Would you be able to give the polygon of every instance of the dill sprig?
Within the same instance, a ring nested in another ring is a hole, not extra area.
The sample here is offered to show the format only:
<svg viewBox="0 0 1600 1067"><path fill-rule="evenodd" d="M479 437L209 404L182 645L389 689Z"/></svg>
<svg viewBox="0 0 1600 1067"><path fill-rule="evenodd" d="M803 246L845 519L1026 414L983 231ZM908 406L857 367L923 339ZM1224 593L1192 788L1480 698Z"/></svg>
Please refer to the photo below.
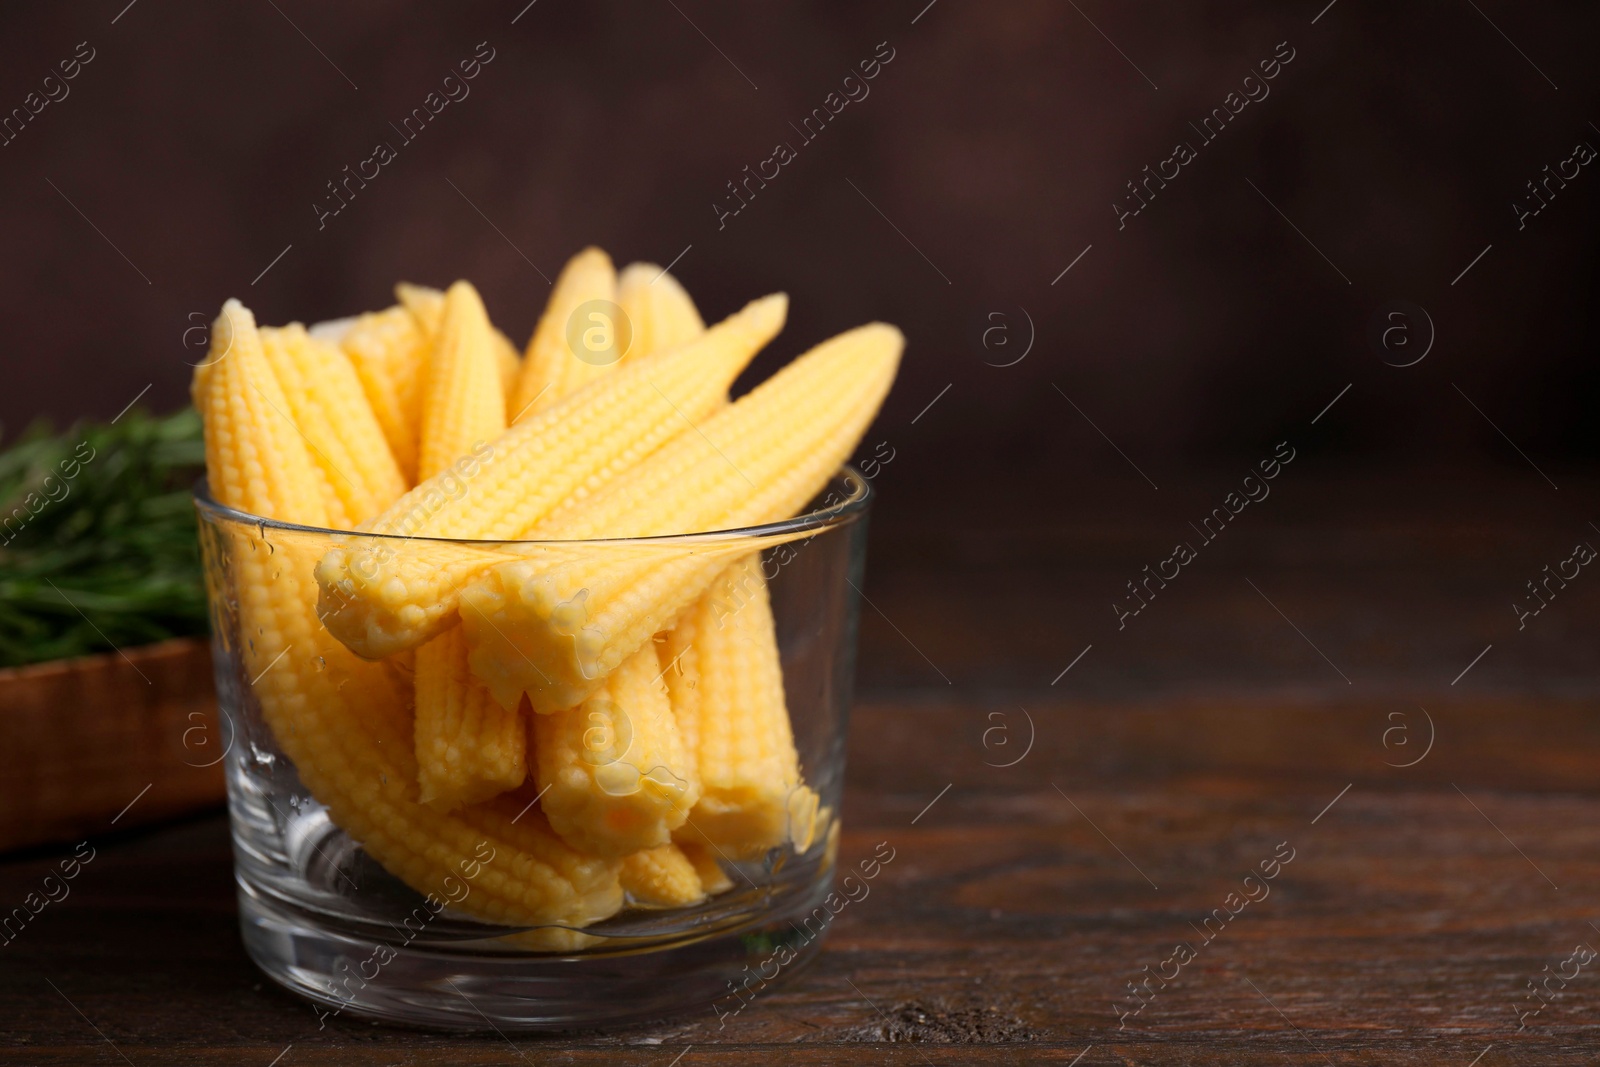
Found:
<svg viewBox="0 0 1600 1067"><path fill-rule="evenodd" d="M161 419L131 410L112 424L79 424L61 435L37 424L0 455L0 668L131 647L172 637L206 633L208 616L190 487L205 462L200 419L192 408Z"/></svg>

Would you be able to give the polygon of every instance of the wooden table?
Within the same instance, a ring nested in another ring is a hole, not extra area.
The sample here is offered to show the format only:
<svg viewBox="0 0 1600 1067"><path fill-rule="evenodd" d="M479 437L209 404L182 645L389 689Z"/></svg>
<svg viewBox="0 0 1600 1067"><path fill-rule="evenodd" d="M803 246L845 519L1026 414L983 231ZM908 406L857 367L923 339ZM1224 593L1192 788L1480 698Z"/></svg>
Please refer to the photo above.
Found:
<svg viewBox="0 0 1600 1067"><path fill-rule="evenodd" d="M1600 958L1579 966L1575 946L1600 946L1599 656L1600 578L1587 568L1519 631L1511 600L1581 539L1600 545L1593 483L1565 476L1558 494L1524 469L1461 480L1425 472L1350 479L1295 470L1119 631L1110 602L1229 487L1228 474L1084 495L1068 519L1042 509L1002 523L881 511L863 621L863 679L852 734L842 865L887 840L896 852L864 900L843 910L820 960L721 1028L709 1012L610 1033L442 1038L339 1019L320 1032L311 1009L262 979L238 942L225 820L219 813L135 835L105 835L65 901L49 906L0 957L0 1063L279 1064L759 1063L1426 1064L1594 1063L1600 1052ZM0 906L20 902L64 854L45 850L0 863Z"/></svg>

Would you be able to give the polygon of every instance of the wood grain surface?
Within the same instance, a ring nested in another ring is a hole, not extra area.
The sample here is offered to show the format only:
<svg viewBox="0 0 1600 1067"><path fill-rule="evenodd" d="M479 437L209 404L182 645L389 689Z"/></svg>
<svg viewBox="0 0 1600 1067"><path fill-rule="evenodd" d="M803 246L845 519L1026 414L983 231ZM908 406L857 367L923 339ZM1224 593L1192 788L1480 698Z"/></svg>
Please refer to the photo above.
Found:
<svg viewBox="0 0 1600 1067"><path fill-rule="evenodd" d="M1600 960L1572 970L1577 945L1600 946L1600 793L1596 789L1599 578L1580 577L1523 630L1506 604L1585 527L1562 495L1522 483L1341 482L1326 475L1271 503L1120 632L1108 606L1133 561L1146 559L1222 480L1119 498L1106 515L1002 530L884 515L869 564L861 694L852 728L842 865L887 840L897 851L864 900L843 910L818 961L720 1027L709 1009L614 1032L458 1037L406 1032L339 1018L320 1031L311 1007L276 989L245 958L237 934L226 820L218 813L139 833L103 832L67 899L49 906L0 952L0 1064L330 1064L714 1063L1401 1064L1593 1064L1600 1044ZM44 850L0 864L0 906L20 902L66 854Z"/></svg>

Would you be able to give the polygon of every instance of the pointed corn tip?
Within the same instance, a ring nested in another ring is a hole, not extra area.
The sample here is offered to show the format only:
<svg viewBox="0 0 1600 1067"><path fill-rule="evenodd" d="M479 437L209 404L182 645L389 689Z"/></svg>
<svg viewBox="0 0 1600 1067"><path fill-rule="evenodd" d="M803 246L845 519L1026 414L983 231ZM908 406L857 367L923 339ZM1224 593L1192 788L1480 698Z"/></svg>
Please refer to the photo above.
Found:
<svg viewBox="0 0 1600 1067"><path fill-rule="evenodd" d="M897 349L903 349L905 342L905 337L902 331L892 324L879 321L874 321L857 328L855 332L864 336L869 334L881 336L885 342L892 343Z"/></svg>
<svg viewBox="0 0 1600 1067"><path fill-rule="evenodd" d="M251 325L255 325L254 313L236 298L229 298L223 304L217 321L237 322L242 323L247 322Z"/></svg>
<svg viewBox="0 0 1600 1067"><path fill-rule="evenodd" d="M211 348L214 353L226 354L231 348L235 335L241 331L248 332L257 329L254 314L236 298L229 298L223 305L220 313L213 325L212 343ZM220 354L213 359L221 359Z"/></svg>
<svg viewBox="0 0 1600 1067"><path fill-rule="evenodd" d="M659 264L647 261L637 261L629 264L618 273L618 286L619 290L625 286L632 288L646 289L665 286L682 291L682 283Z"/></svg>
<svg viewBox="0 0 1600 1067"><path fill-rule="evenodd" d="M595 245L588 245L569 260L566 269L570 270L578 267L614 269L611 257L602 249Z"/></svg>
<svg viewBox="0 0 1600 1067"><path fill-rule="evenodd" d="M441 336L447 328L446 324L454 322L464 316L475 322L480 320L484 325L488 325L488 313L481 295L471 283L465 280L458 280L449 287L444 294L440 328Z"/></svg>
<svg viewBox="0 0 1600 1067"><path fill-rule="evenodd" d="M400 280L394 287L394 293L399 303L408 305L414 300L423 300L443 296L440 291L432 287Z"/></svg>
<svg viewBox="0 0 1600 1067"><path fill-rule="evenodd" d="M627 265L619 274L619 285L624 281L636 282L642 278L647 282L664 273L663 268L658 264L642 261L637 261Z"/></svg>
<svg viewBox="0 0 1600 1067"><path fill-rule="evenodd" d="M785 292L777 292L750 302L740 313L741 316L746 315L761 321L774 320L780 324L786 321L789 299Z"/></svg>

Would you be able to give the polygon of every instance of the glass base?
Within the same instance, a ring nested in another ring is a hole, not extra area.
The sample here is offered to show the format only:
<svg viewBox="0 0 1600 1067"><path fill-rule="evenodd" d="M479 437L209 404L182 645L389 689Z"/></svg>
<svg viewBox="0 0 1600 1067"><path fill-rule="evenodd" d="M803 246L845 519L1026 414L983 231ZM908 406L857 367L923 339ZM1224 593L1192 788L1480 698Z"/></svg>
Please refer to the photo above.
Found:
<svg viewBox="0 0 1600 1067"><path fill-rule="evenodd" d="M718 1019L733 1015L805 965L818 953L827 930L814 919L824 893L762 916L761 921L675 944L639 949L586 950L579 953L508 951L494 940L381 941L334 929L307 913L238 880L242 937L251 959L275 982L311 1001L321 1022L347 1015L403 1026L452 1031L539 1031L604 1026L657 1019L671 1014L704 1013Z"/></svg>

